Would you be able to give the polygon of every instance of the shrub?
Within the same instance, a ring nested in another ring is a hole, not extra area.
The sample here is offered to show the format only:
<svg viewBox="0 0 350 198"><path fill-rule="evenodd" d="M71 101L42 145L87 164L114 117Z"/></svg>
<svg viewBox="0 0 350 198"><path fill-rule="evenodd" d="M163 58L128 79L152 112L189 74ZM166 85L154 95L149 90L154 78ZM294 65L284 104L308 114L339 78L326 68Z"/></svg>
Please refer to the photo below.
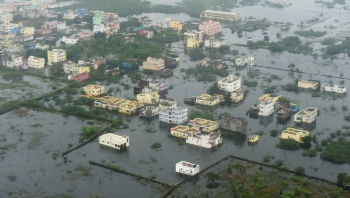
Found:
<svg viewBox="0 0 350 198"><path fill-rule="evenodd" d="M270 131L270 136L275 137L279 134L279 131L276 129Z"/></svg>
<svg viewBox="0 0 350 198"><path fill-rule="evenodd" d="M300 166L296 168L293 170L297 173L295 174L301 175L305 175L305 169L302 167Z"/></svg>
<svg viewBox="0 0 350 198"><path fill-rule="evenodd" d="M282 166L284 163L284 161L280 159L275 162L276 166Z"/></svg>
<svg viewBox="0 0 350 198"><path fill-rule="evenodd" d="M258 83L257 81L252 81L244 80L243 83L243 85L246 85L248 87L255 87L259 84Z"/></svg>
<svg viewBox="0 0 350 198"><path fill-rule="evenodd" d="M302 153L303 156L306 156L313 157L317 155L317 150L315 149L310 149L308 150L304 150Z"/></svg>
<svg viewBox="0 0 350 198"><path fill-rule="evenodd" d="M154 149L161 148L162 146L162 144L158 142L156 142L152 144L151 148Z"/></svg>
<svg viewBox="0 0 350 198"><path fill-rule="evenodd" d="M299 142L295 141L297 140L291 139L280 139L280 143L277 145L276 146L276 147L289 150L295 150L299 148Z"/></svg>
<svg viewBox="0 0 350 198"><path fill-rule="evenodd" d="M337 137L339 138L335 141L328 142L323 153L322 154L322 158L329 161L336 163L345 163L350 162L350 141L347 140L343 137Z"/></svg>

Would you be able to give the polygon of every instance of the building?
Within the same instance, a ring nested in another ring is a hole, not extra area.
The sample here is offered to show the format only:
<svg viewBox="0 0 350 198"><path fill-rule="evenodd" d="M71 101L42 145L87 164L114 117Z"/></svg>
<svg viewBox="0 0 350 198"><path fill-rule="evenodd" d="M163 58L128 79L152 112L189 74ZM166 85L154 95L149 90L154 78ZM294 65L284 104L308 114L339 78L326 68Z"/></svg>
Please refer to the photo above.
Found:
<svg viewBox="0 0 350 198"><path fill-rule="evenodd" d="M148 104L153 104L151 105L158 104L159 100L159 94L156 92L153 92L149 93L143 93L137 94L137 101Z"/></svg>
<svg viewBox="0 0 350 198"><path fill-rule="evenodd" d="M78 34L78 38L81 40L90 40L93 36L94 34L90 32L82 32Z"/></svg>
<svg viewBox="0 0 350 198"><path fill-rule="evenodd" d="M160 110L169 109L173 109L177 108L177 101L173 99L168 98L166 99L160 99L159 102L159 108Z"/></svg>
<svg viewBox="0 0 350 198"><path fill-rule="evenodd" d="M229 92L233 92L238 91L241 89L241 77L237 77L232 75L229 75L228 77L218 81L218 85L219 89L224 90Z"/></svg>
<svg viewBox="0 0 350 198"><path fill-rule="evenodd" d="M110 28L110 31L116 33L120 30L120 23L118 22L106 22L105 26Z"/></svg>
<svg viewBox="0 0 350 198"><path fill-rule="evenodd" d="M284 130L281 134L279 138L284 139L293 139L301 143L303 143L302 138L308 136L309 136L309 132L308 131L304 131L299 129L292 128L288 128Z"/></svg>
<svg viewBox="0 0 350 198"><path fill-rule="evenodd" d="M118 150L127 149L125 148L129 147L129 136L121 136L110 133L109 133L99 136L99 144L118 149Z"/></svg>
<svg viewBox="0 0 350 198"><path fill-rule="evenodd" d="M38 34L43 35L52 33L52 29L48 28L42 28L35 30L35 33Z"/></svg>
<svg viewBox="0 0 350 198"><path fill-rule="evenodd" d="M243 66L245 65L244 59L242 58L236 58L235 63L236 67Z"/></svg>
<svg viewBox="0 0 350 198"><path fill-rule="evenodd" d="M148 83L148 87L154 90L155 90L160 93L163 92L167 91L169 88L169 84L167 82L163 81L155 80L151 78L149 78L146 80L150 83Z"/></svg>
<svg viewBox="0 0 350 198"><path fill-rule="evenodd" d="M3 52L2 59L2 65L6 67L12 68L17 67L19 67L23 65L23 57L18 55L13 54L8 52Z"/></svg>
<svg viewBox="0 0 350 198"><path fill-rule="evenodd" d="M59 21L53 20L55 21L48 21L44 22L44 25L43 23L42 28L47 29L51 29L53 33L54 32L55 32L67 29L66 22L64 21Z"/></svg>
<svg viewBox="0 0 350 198"><path fill-rule="evenodd" d="M148 118L153 117L159 114L159 107L151 106L146 106L142 108L141 108L139 112L139 116L142 117L146 117Z"/></svg>
<svg viewBox="0 0 350 198"><path fill-rule="evenodd" d="M85 95L88 96L98 96L106 92L104 92L104 87L102 86L90 84L84 87Z"/></svg>
<svg viewBox="0 0 350 198"><path fill-rule="evenodd" d="M201 31L192 30L184 33L184 45L189 48L191 48L198 47L203 45L204 33L205 32Z"/></svg>
<svg viewBox="0 0 350 198"><path fill-rule="evenodd" d="M322 90L325 91L329 92L342 93L346 93L346 87L337 85L327 84L323 84L322 86Z"/></svg>
<svg viewBox="0 0 350 198"><path fill-rule="evenodd" d="M0 15L0 22L4 24L9 23L13 20L13 15L11 13L5 12L1 12Z"/></svg>
<svg viewBox="0 0 350 198"><path fill-rule="evenodd" d="M222 115L220 119L220 128L223 129L240 133L245 133L247 124L247 121L243 118L238 117L234 117L227 115Z"/></svg>
<svg viewBox="0 0 350 198"><path fill-rule="evenodd" d="M247 139L249 143L254 143L258 141L259 137L259 135L250 135L250 137L249 135Z"/></svg>
<svg viewBox="0 0 350 198"><path fill-rule="evenodd" d="M111 27L106 27L102 24L97 24L99 25L94 25L93 28L93 33L101 32L105 32L111 29L109 28Z"/></svg>
<svg viewBox="0 0 350 198"><path fill-rule="evenodd" d="M63 39L61 41L65 43L66 44L72 44L72 45L77 43L79 39L72 38L68 38L65 36L61 38Z"/></svg>
<svg viewBox="0 0 350 198"><path fill-rule="evenodd" d="M15 38L19 41L17 42L21 42L30 41L34 39L34 36L32 35L21 35Z"/></svg>
<svg viewBox="0 0 350 198"><path fill-rule="evenodd" d="M242 93L231 93L231 98L230 96L231 101L235 102L236 103L237 103L243 100L244 98L244 94Z"/></svg>
<svg viewBox="0 0 350 198"><path fill-rule="evenodd" d="M66 19L72 20L77 17L79 16L74 12L75 11L69 10L67 12L63 14L63 18Z"/></svg>
<svg viewBox="0 0 350 198"><path fill-rule="evenodd" d="M302 88L309 89L317 90L319 87L319 82L315 81L309 81L303 80L299 80L298 83L298 87Z"/></svg>
<svg viewBox="0 0 350 198"><path fill-rule="evenodd" d="M104 22L105 18L103 14L95 14L93 18L93 25L100 25Z"/></svg>
<svg viewBox="0 0 350 198"><path fill-rule="evenodd" d="M118 112L121 113L132 115L138 112L140 108L141 108L145 105L144 104L139 102L127 100L123 100L125 101L119 105L119 107Z"/></svg>
<svg viewBox="0 0 350 198"><path fill-rule="evenodd" d="M225 40L222 38L215 38L211 37L207 39L205 39L204 44L205 47L212 48L218 48L223 45L225 45Z"/></svg>
<svg viewBox="0 0 350 198"><path fill-rule="evenodd" d="M192 176L200 172L200 166L196 164L193 164L189 162L184 161L180 161L182 162L177 163L175 167L175 171L178 173L179 173Z"/></svg>
<svg viewBox="0 0 350 198"><path fill-rule="evenodd" d="M219 127L218 123L214 121L204 119L200 118L195 118L194 120L190 120L188 123L188 126L192 128L199 129L200 131L207 132L211 132L216 131Z"/></svg>
<svg viewBox="0 0 350 198"><path fill-rule="evenodd" d="M81 82L88 79L89 77L89 72L85 72L81 73L76 73L68 75L68 80L73 80L79 82Z"/></svg>
<svg viewBox="0 0 350 198"><path fill-rule="evenodd" d="M82 18L86 15L88 14L88 9L84 8L79 8L74 12L78 17Z"/></svg>
<svg viewBox="0 0 350 198"><path fill-rule="evenodd" d="M139 31L139 35L144 36L148 39L150 39L154 37L154 35L153 31L141 30Z"/></svg>
<svg viewBox="0 0 350 198"><path fill-rule="evenodd" d="M212 96L208 94L202 94L201 96L197 96L195 102L195 104L209 106L213 106L218 105L221 101L220 102L220 97L214 96Z"/></svg>
<svg viewBox="0 0 350 198"><path fill-rule="evenodd" d="M205 34L209 36L214 35L221 34L222 30L221 24L220 23L215 21L209 20L210 21L205 21L201 24L199 26L199 30L204 31Z"/></svg>
<svg viewBox="0 0 350 198"><path fill-rule="evenodd" d="M313 107L309 107L304 110L302 110L295 114L294 118L294 122L299 123L311 123L315 121L317 117L317 108Z"/></svg>
<svg viewBox="0 0 350 198"><path fill-rule="evenodd" d="M170 129L170 134L175 137L186 139L187 139L190 134L199 134L202 132L199 129L181 125L177 125L177 126Z"/></svg>
<svg viewBox="0 0 350 198"><path fill-rule="evenodd" d="M28 67L37 69L44 68L45 64L45 60L46 59L32 56L29 56L28 61Z"/></svg>
<svg viewBox="0 0 350 198"><path fill-rule="evenodd" d="M180 21L178 20L174 21L170 21L169 26L170 24L170 28L174 29L172 30L177 30L181 31L183 27Z"/></svg>
<svg viewBox="0 0 350 198"><path fill-rule="evenodd" d="M56 63L66 61L66 51L62 49L52 49L52 51L47 50L48 58L48 63L46 64L51 65L53 64L51 63Z"/></svg>
<svg viewBox="0 0 350 198"><path fill-rule="evenodd" d="M201 18L213 19L222 20L237 21L241 20L241 15L237 13L231 12L216 11L212 10L208 10L201 12L200 17Z"/></svg>
<svg viewBox="0 0 350 198"><path fill-rule="evenodd" d="M159 115L159 121L162 122L173 124L183 124L187 122L188 120L188 108L182 107L175 107L177 108L170 109L166 109L160 110Z"/></svg>
<svg viewBox="0 0 350 198"><path fill-rule="evenodd" d="M123 113L131 115L137 113L139 109L143 107L145 105L144 104L139 102L123 99L107 96L103 96L105 97L100 97L95 100L94 102L94 106L100 108L102 108L108 110L117 110L119 113Z"/></svg>
<svg viewBox="0 0 350 198"><path fill-rule="evenodd" d="M206 148L212 148L222 143L221 133L216 133L212 132L207 135L191 134L190 134L186 140L186 143Z"/></svg>
<svg viewBox="0 0 350 198"><path fill-rule="evenodd" d="M143 69L153 70L157 71L160 70L165 69L164 60L160 58L160 59L149 57L147 57L147 60L143 62Z"/></svg>
<svg viewBox="0 0 350 198"><path fill-rule="evenodd" d="M89 74L90 70L90 67L86 66L82 66L78 65L77 66L73 68L73 73L77 73L82 74L80 73L88 72Z"/></svg>
<svg viewBox="0 0 350 198"><path fill-rule="evenodd" d="M20 28L20 35L34 35L35 31L34 27L22 27L24 28Z"/></svg>
<svg viewBox="0 0 350 198"><path fill-rule="evenodd" d="M262 102L259 104L259 111L258 115L261 116L268 116L275 112L274 106L274 102L271 100L267 100Z"/></svg>
<svg viewBox="0 0 350 198"><path fill-rule="evenodd" d="M1 32L5 34L11 34L11 33L15 35L18 35L18 24L10 23L4 23L0 25L0 32Z"/></svg>

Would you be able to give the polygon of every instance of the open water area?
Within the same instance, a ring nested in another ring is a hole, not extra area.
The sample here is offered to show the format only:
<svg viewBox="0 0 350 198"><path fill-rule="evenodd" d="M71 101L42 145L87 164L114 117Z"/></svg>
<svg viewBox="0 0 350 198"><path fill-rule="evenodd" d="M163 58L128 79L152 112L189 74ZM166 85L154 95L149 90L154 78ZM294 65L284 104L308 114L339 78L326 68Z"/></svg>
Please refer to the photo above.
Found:
<svg viewBox="0 0 350 198"><path fill-rule="evenodd" d="M262 119L249 118L246 113L249 109L263 93L263 86L279 85L276 93L290 99L304 109L308 107L315 107L322 113L317 117L316 126L309 132L313 134L320 133L317 137L317 141L328 138L331 133L349 124L342 117L350 112L341 110L343 106L350 107L350 102L348 94L333 101L332 96L322 93L322 97L312 97L310 92L293 93L282 90L280 85L293 83L296 78L318 80L323 84L331 82L337 84L344 79L344 87L350 87L349 74L349 57L343 53L333 60L314 57L310 55L294 54L286 52L274 53L264 49L250 49L233 44L246 44L247 38L252 37L253 41L264 40L261 29L244 35L240 38L228 28L224 28L223 32L226 44L239 51L242 57L255 56L256 60L254 69L259 70L259 76L252 78L248 76L247 68L238 69L229 67L229 72L234 75L239 73L242 79L257 80L259 85L255 88L242 87L242 91L249 90L248 94L242 103L234 106L222 106L212 111L218 122L218 115L226 112L236 117L242 117L248 120L247 132L245 136L223 136L223 144L213 149L208 149L180 143L168 135L170 126L160 126L157 118L150 120L141 119L137 115L131 116L121 115L129 120L129 129L113 130L114 134L130 136L130 147L125 151L118 151L100 146L97 139L63 157L59 156L55 159L51 154L64 152L69 144L77 145L81 127L89 125L88 120L46 112L29 110L27 115L20 117L11 112L0 116L1 133L0 147L11 145L6 149L0 151L0 187L0 197L40 197L58 194L69 194L78 197L88 197L94 195L101 197L158 197L162 195L155 184L149 183L145 184L125 175L108 171L99 167L89 165L88 161L114 165L129 172L146 177L154 177L159 181L169 183L178 183L187 177L175 174L175 164L183 160L198 164L203 168L229 155L233 155L251 160L262 162L265 155L269 154L275 157L271 163L279 159L284 160L285 166L292 170L299 166L306 168L306 174L336 182L337 173L344 172L350 174L349 164L336 164L320 159L320 153L315 157L302 157L302 149L292 151L276 148L280 138L270 136L270 130L294 126L293 119L283 125L277 123L276 115ZM329 9L319 4L315 4L313 0L301 1L273 0L273 2L293 3L282 9L258 6L242 7L232 10L240 13L245 18L250 16L260 19L266 18L267 20L294 24L289 31L282 32L279 27L272 26L266 30L272 41L277 41L276 33L281 33L282 37L294 35L293 31L301 29L297 26L302 21L307 21L324 13L323 18L330 18L309 28L320 31L328 31L328 26L335 26L334 31L314 41L313 46L316 50L325 47L317 43L322 39L330 37L344 38L349 32L350 12L338 5L333 9ZM182 40L172 44L172 50L179 52L180 64L174 71L174 76L164 80L175 87L168 91L167 97L178 101L178 105L187 107L191 110L200 110L195 107L184 104L183 99L190 96L197 96L207 92L207 89L215 82L198 82L193 78L188 78L180 69L194 68L198 61L191 61L183 48ZM178 15L184 21L193 19L186 14L168 14L148 13L141 16L148 16L156 22L169 17L176 21ZM116 93L116 97L135 97L131 89L125 91L120 84L110 84L105 86L105 90L111 87L121 87L122 91ZM259 131L263 131L265 135L260 136L258 144L252 146L247 143L246 136ZM287 69L290 63L294 63L300 70L309 74L278 70ZM36 77L27 76L23 78L32 84L41 84ZM153 142L160 142L163 146L158 149L151 149ZM272 75L278 75L282 80L265 81ZM39 89L44 92L51 92L51 84ZM106 124L94 121L93 125L101 127ZM11 97L16 100L18 93L13 92ZM234 58L238 56L225 55L226 58ZM131 80L124 76L122 82ZM335 111L330 110L331 106L336 107ZM11 95L4 91L1 95ZM174 1L166 2L173 5ZM346 79L336 78L341 76ZM110 115L116 116L117 112ZM272 68L258 67L265 66Z"/></svg>

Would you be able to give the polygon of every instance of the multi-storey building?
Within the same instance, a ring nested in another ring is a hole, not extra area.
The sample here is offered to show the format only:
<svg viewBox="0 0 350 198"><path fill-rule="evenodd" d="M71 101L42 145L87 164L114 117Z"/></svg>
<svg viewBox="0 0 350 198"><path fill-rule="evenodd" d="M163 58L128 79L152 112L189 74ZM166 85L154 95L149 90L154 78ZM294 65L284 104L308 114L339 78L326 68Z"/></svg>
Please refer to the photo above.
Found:
<svg viewBox="0 0 350 198"><path fill-rule="evenodd" d="M45 60L46 59L32 56L29 56L28 61L28 67L37 69L44 68L45 64Z"/></svg>
<svg viewBox="0 0 350 198"><path fill-rule="evenodd" d="M51 65L53 64L51 63L56 63L66 61L66 51L62 49L54 49L51 51L47 51L48 57L48 63L46 64Z"/></svg>
<svg viewBox="0 0 350 198"><path fill-rule="evenodd" d="M69 19L72 20L76 17L78 16L74 11L70 10L67 11L67 12L63 14L63 18L65 19Z"/></svg>
<svg viewBox="0 0 350 198"><path fill-rule="evenodd" d="M194 120L190 120L188 123L188 127L189 125L192 129L193 128L200 130L204 132L212 132L218 129L219 127L218 123L214 121L204 119L200 118L195 118Z"/></svg>
<svg viewBox="0 0 350 198"><path fill-rule="evenodd" d="M189 135L190 134L199 134L202 132L199 129L195 128L188 127L188 126L179 125L170 129L171 132L170 133L172 136L180 138L187 139L187 138Z"/></svg>
<svg viewBox="0 0 350 198"><path fill-rule="evenodd" d="M175 20L177 21L170 21L170 28L174 29L172 30L177 30L181 31L183 27L183 26L179 20Z"/></svg>
<svg viewBox="0 0 350 198"><path fill-rule="evenodd" d="M229 92L233 92L238 91L241 89L241 77L237 77L232 75L229 75L228 77L218 81L218 85L219 89L224 90Z"/></svg>
<svg viewBox="0 0 350 198"><path fill-rule="evenodd" d="M23 65L23 57L18 55L13 54L9 52L7 52L5 51L2 55L2 65L6 67L12 68L17 67L19 67Z"/></svg>
<svg viewBox="0 0 350 198"><path fill-rule="evenodd" d="M294 122L299 123L311 123L315 121L317 117L317 108L313 107L309 107L304 110L300 111L299 112L295 114L294 118Z"/></svg>
<svg viewBox="0 0 350 198"><path fill-rule="evenodd" d="M258 115L261 116L268 116L275 112L274 105L274 101L273 101L269 99L269 100L264 101L259 104L259 111Z"/></svg>
<svg viewBox="0 0 350 198"><path fill-rule="evenodd" d="M215 21L209 20L210 21L205 21L201 24L199 26L199 30L205 31L204 32L205 34L209 36L214 35L220 34L222 32L222 28L220 23Z"/></svg>
<svg viewBox="0 0 350 198"><path fill-rule="evenodd" d="M174 124L183 124L187 122L188 120L188 108L182 107L176 107L176 108L160 110L159 115L159 121L162 122Z"/></svg>
<svg viewBox="0 0 350 198"><path fill-rule="evenodd" d="M202 94L201 96L197 96L195 102L195 104L209 106L213 106L218 105L221 101L220 102L220 97L216 96L212 96L208 94Z"/></svg>
<svg viewBox="0 0 350 198"><path fill-rule="evenodd" d="M247 121L243 118L238 117L234 117L227 115L223 115L220 119L220 128L223 129L227 130L241 133L245 133L246 127L247 125Z"/></svg>
<svg viewBox="0 0 350 198"><path fill-rule="evenodd" d="M212 38L205 39L204 46L210 48L218 48L223 45L225 45L225 40L222 38L216 38L210 37Z"/></svg>
<svg viewBox="0 0 350 198"><path fill-rule="evenodd" d="M84 90L86 94L84 95L89 96L96 96L100 95L104 93L104 87L102 86L90 84L86 86L85 85Z"/></svg>
<svg viewBox="0 0 350 198"><path fill-rule="evenodd" d="M160 59L149 57L147 57L147 60L143 62L143 69L153 70L157 71L160 70L165 69L164 62L164 60L160 58Z"/></svg>
<svg viewBox="0 0 350 198"><path fill-rule="evenodd" d="M200 18L216 19L219 20L238 21L242 19L241 18L240 14L233 12L213 11L215 10L207 10L202 12L201 11Z"/></svg>
<svg viewBox="0 0 350 198"><path fill-rule="evenodd" d="M204 32L202 31L190 30L192 31L185 32L184 35L184 45L187 47L192 47L190 48L202 46L204 37Z"/></svg>
<svg viewBox="0 0 350 198"><path fill-rule="evenodd" d="M158 104L159 100L159 94L156 92L149 92L147 93L142 93L138 94L136 98L137 98L137 101L148 104Z"/></svg>

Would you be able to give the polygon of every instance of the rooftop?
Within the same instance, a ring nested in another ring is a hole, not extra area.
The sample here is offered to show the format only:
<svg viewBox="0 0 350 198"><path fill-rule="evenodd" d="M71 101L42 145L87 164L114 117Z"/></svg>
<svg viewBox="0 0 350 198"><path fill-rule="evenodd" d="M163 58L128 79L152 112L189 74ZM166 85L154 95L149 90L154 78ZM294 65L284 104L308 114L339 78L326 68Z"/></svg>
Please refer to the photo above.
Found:
<svg viewBox="0 0 350 198"><path fill-rule="evenodd" d="M195 125L201 127L210 127L216 125L218 125L218 123L214 121L204 119L200 118L195 118L194 120L190 120L188 124L191 125Z"/></svg>

